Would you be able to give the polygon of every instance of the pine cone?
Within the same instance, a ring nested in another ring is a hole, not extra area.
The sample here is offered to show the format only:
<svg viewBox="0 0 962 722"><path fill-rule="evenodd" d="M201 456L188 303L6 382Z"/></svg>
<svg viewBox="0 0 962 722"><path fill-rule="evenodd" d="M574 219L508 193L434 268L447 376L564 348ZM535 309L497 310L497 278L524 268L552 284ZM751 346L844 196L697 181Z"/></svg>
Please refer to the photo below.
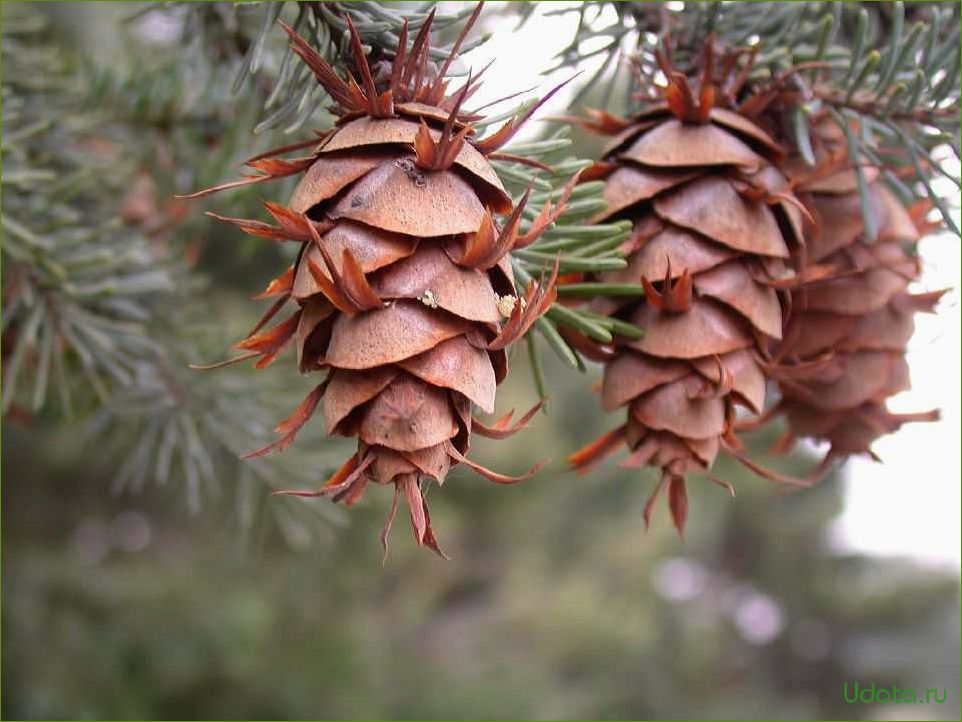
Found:
<svg viewBox="0 0 962 722"><path fill-rule="evenodd" d="M380 88L371 74L359 38L348 18L356 65L363 85L341 79L303 39L287 27L293 47L337 104L338 124L317 139L259 156L248 163L261 174L206 192L303 172L287 207L266 204L278 225L222 217L254 235L302 244L296 263L260 295L278 299L248 338L237 344L260 367L268 365L287 344L294 344L301 373L330 372L278 429L280 440L249 455L256 456L288 446L324 397L323 413L328 434L358 438L358 451L317 491L281 492L305 496L329 496L350 506L360 499L368 483L394 486L394 501L381 537L384 547L401 495L407 500L417 542L441 554L423 492L427 479L442 484L451 466L461 463L501 485L529 477L537 466L517 478L498 474L467 459L472 433L501 439L524 427L540 404L511 426L510 414L489 428L472 417L472 403L489 413L495 409L495 389L508 372L506 349L553 303L557 268L549 281L530 284L524 294L517 292L507 252L534 241L565 208L566 195L554 208L547 206L527 234L518 233L524 199L515 207L488 160L532 114L510 121L489 139L474 140L471 122L479 118L462 113L460 104L478 88L476 78L449 95L444 77L450 58L435 75L428 60L429 17L408 54L405 28L389 72L379 72ZM268 330L260 330L292 298L298 310ZM311 146L310 156L282 161L277 154ZM453 47L452 58L478 13L480 4ZM492 213L508 215L504 224L495 223Z"/></svg>
<svg viewBox="0 0 962 722"><path fill-rule="evenodd" d="M771 368L783 397L774 411L785 413L789 429L778 444L783 449L791 448L797 436L830 442L830 449L818 470L825 469L831 459L864 452L874 457L870 447L877 437L894 431L907 421L930 421L939 418L936 411L896 415L886 409L886 398L909 388L909 372L905 357L906 345L914 330L913 315L919 311L931 312L944 291L914 295L907 290L910 283L919 279L921 268L914 250L929 205L924 202L908 210L879 178L878 168L864 167L878 239L867 241L856 175L844 149L844 138L836 125L821 122L815 135L820 165L814 172L797 161L790 165L790 174L804 201L813 211L816 222L807 240L806 263L798 275L812 279L792 292L790 321Z"/></svg>
<svg viewBox="0 0 962 722"><path fill-rule="evenodd" d="M785 261L801 239L804 210L773 163L783 152L773 139L749 118L713 104L717 94L709 47L696 96L686 78L661 61L669 81L665 102L624 121L596 111L585 126L616 137L606 150L603 161L587 172L589 177L605 177L608 210L596 219L629 218L634 222L632 236L625 248L629 262L625 270L601 274L600 281L644 284L645 298L639 302L596 302L596 309L636 324L646 332L642 340L617 340L605 364L602 398L606 411L628 406L628 422L569 457L581 473L625 442L631 452L622 467L659 467L663 476L644 509L646 526L658 494L666 489L674 525L682 534L688 511L685 475L709 471L721 447L744 460L732 431L737 406L757 414L764 407L766 382L760 361L772 340L782 338L782 309L774 286L785 273Z"/></svg>

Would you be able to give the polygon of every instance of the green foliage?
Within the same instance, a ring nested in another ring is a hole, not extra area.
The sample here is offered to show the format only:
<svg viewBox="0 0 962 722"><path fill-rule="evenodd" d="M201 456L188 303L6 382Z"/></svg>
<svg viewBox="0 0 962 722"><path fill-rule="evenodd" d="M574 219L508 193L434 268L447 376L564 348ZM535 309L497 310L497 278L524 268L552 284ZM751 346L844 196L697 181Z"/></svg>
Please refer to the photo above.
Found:
<svg viewBox="0 0 962 722"><path fill-rule="evenodd" d="M603 182L578 184L571 193L567 209L544 235L526 248L512 252L512 263L517 280L523 285L544 277L557 261L560 273L612 270L625 267L625 262L618 248L630 234L630 222L621 222L592 226L586 225L587 219L605 208L601 195ZM517 164L495 163L496 168L516 196L522 184L539 189L532 192L523 216L521 231L525 232L546 202L557 203L564 187L574 173L588 166L590 162L569 157L554 164L550 173L539 171L528 173ZM586 367L578 351L571 347L558 331L557 324L567 325L602 343L612 341L613 319L593 319L587 311L570 308L556 302L546 316L538 321L535 327L551 348L568 367L584 371ZM555 154L570 145L569 128L562 128L544 140L527 143L515 143L507 148L510 153L538 160ZM550 383L536 373L534 379L539 395L544 398L550 395ZM532 341L527 347L533 356L532 368L539 369L538 346ZM545 185L547 190L541 190L537 184L540 179Z"/></svg>
<svg viewBox="0 0 962 722"><path fill-rule="evenodd" d="M585 98L589 90L603 86L601 97L603 107L610 107L617 95L617 87L620 82L630 86L631 78L627 71L627 59L634 54L645 55L659 31L662 21L669 16L670 10L665 4L652 2L593 2L549 11L545 15L564 15L577 14L578 21L570 43L555 56L555 65L545 71L551 73L568 68L581 66L598 58L603 60L587 79L570 104L576 108ZM693 12L701 12L701 3L693 3ZM604 17L605 10L612 11L613 17ZM627 92L628 104L632 107L631 94ZM530 13L522 16L522 23L530 17Z"/></svg>
<svg viewBox="0 0 962 722"><path fill-rule="evenodd" d="M227 335L202 308L223 306L230 264L190 262L198 238L209 232L209 219L186 216L170 196L203 183L216 182L247 148L244 124L262 99L240 104L227 93L196 93L184 77L184 68L159 55L155 66L133 77L80 64L79 72L53 40L45 17L23 4L4 12L3 75L3 407L6 416L29 423L53 395L71 419L68 426L101 451L98 460L115 493L141 492L150 485L169 488L196 515L205 502L227 503L244 535L256 521L296 544L305 544L324 528L317 520L339 521L340 510L267 496L280 485L309 486L339 462L336 445L324 444L331 454L291 455L246 462L238 456L267 442L272 426L297 403L297 390L261 387L274 393L252 393L248 373L237 370L218 375L188 370L187 366L225 352ZM229 202L247 208L260 202L255 193L238 193ZM224 72L212 71L203 86L216 89ZM245 293L250 291L250 272L243 267ZM253 255L233 261L249 265ZM52 411L43 417L58 424Z"/></svg>
<svg viewBox="0 0 962 722"><path fill-rule="evenodd" d="M54 388L64 412L73 409L78 386L105 401L111 386L132 384L138 365L158 353L156 344L146 335L151 300L157 293L173 289L172 279L141 232L126 225L116 216L117 200L133 171L120 149L99 134L90 116L70 114L80 95L70 80L63 58L44 42L48 29L42 18L13 5L5 15L3 38L3 209L2 213L4 374L3 413L19 405L25 413L41 411Z"/></svg>
<svg viewBox="0 0 962 722"><path fill-rule="evenodd" d="M889 171L885 178L906 203L927 196L939 210L947 227L958 236L959 232L946 201L932 188L932 180L946 174L934 158L942 147L959 157L960 97L960 20L958 7L937 3L927 3L925 16L905 26L905 4L891 2L892 16L886 19L867 2L863 7L835 2L824 11L821 3L806 3L789 16L786 8L770 7L762 15L761 26L752 31L766 40L783 27L790 27L781 44L767 43L758 71L768 67L771 74L782 73L803 63L818 63L809 76L800 72L791 78L801 96L797 112L809 117L825 109L846 135L851 157L861 157ZM750 15L744 10L732 13L718 29L723 38L734 32L741 39ZM804 150L810 147L808 123L798 122L793 125L794 142L811 165L815 158ZM862 163L856 167L862 194L867 237L875 237ZM904 168L914 171L907 184L891 172ZM949 176L958 189L960 179Z"/></svg>
<svg viewBox="0 0 962 722"><path fill-rule="evenodd" d="M181 352L142 367L135 384L123 390L90 418L85 436L104 449L114 468L104 470L113 479L112 490L118 494L141 494L149 481L161 486L176 486L190 513L196 515L207 505L223 505L234 510L241 537L248 536L260 517L267 516L292 546L306 546L323 532L323 521L343 522L343 510L326 504L309 504L295 498L265 498L267 493L298 484L309 486L337 469L347 452L343 444L324 442L319 433L303 434L303 446L269 458L242 459L242 455L274 439L271 430L285 403L292 408L298 401L296 392L250 378L254 372L206 373L187 368L188 354Z"/></svg>
<svg viewBox="0 0 962 722"><path fill-rule="evenodd" d="M365 47L375 60L397 47L403 22L409 22L409 46L436 3L399 3L393 6L371 1L308 3L280 1L234 4L227 3L187 3L163 7L151 6L130 18L134 20L146 13L167 13L184 20L182 42L187 54L182 60L196 63L198 67L209 67L211 48L219 48L231 62L232 79L228 87L234 96L247 92L251 86L268 85L271 90L264 101L262 116L254 132L282 128L286 134L302 129L330 100L307 67L299 61L287 45L286 36L276 25L282 19L307 39L331 64L349 66L351 54L345 18L350 16ZM474 9L469 6L453 13L438 12L431 26L436 30L457 29ZM443 60L451 48L442 44L432 48L431 59ZM482 35L462 46L462 53L486 41L486 35ZM453 74L465 72L456 65Z"/></svg>
<svg viewBox="0 0 962 722"><path fill-rule="evenodd" d="M632 112L640 101L649 100L652 87L661 81L654 51L670 39L673 61L683 72L696 67L709 36L723 48L757 47L749 78L751 91L786 88L795 94L787 111L788 141L810 165L816 163L811 148L811 119L827 113L848 135L851 154L883 169L885 180L906 204L927 197L939 211L946 226L958 236L961 232L951 214L951 196L932 187L935 179L948 178L958 190L960 179L941 168L946 152L960 158L960 14L956 3L836 2L689 2L673 4L642 2L586 3L552 12L579 14L576 32L553 70L581 65L603 55L604 60L581 91L604 84L601 106L613 111L616 83L629 80L629 57L644 91L627 101L625 111ZM866 193L862 211L870 232L873 223ZM861 188L867 188L863 163L856 167Z"/></svg>

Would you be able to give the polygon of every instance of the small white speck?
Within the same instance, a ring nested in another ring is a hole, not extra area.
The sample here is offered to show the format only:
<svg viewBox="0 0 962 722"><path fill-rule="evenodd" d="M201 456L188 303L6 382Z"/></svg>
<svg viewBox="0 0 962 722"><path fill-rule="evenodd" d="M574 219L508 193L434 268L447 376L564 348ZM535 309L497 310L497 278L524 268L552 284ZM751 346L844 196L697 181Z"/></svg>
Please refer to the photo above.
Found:
<svg viewBox="0 0 962 722"><path fill-rule="evenodd" d="M510 317L518 300L515 296L511 295L499 296L495 295L497 299L496 303L499 313L506 318ZM522 298L522 310L524 307L524 301Z"/></svg>
<svg viewBox="0 0 962 722"><path fill-rule="evenodd" d="M428 288L419 298L420 302L427 306L431 308L438 308L438 304L435 296L433 292Z"/></svg>

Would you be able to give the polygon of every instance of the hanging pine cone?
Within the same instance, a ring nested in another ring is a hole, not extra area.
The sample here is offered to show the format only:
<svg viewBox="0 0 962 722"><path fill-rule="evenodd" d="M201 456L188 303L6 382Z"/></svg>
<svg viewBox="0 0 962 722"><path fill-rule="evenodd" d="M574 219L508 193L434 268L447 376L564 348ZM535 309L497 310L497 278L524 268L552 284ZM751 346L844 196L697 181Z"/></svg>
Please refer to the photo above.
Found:
<svg viewBox="0 0 962 722"><path fill-rule="evenodd" d="M481 118L462 112L462 103L479 87L475 77L450 94L444 75L480 10L480 3L439 69L428 58L432 12L409 49L405 25L393 61L373 77L353 24L347 19L360 86L351 75L345 81L294 31L285 25L294 49L335 102L336 126L311 141L279 149L247 162L258 174L196 195L303 172L287 207L266 203L277 224L221 217L254 235L302 244L296 262L259 296L278 299L239 347L262 368L293 343L301 373L327 371L327 377L275 431L283 436L251 457L288 446L324 397L323 414L328 434L358 438L358 451L317 491L281 492L306 496L328 496L349 506L360 499L368 483L394 486L394 500L381 538L387 552L387 538L401 495L407 500L417 543L440 553L423 492L427 479L442 484L451 466L462 463L496 483L511 483L532 475L537 466L517 478L498 474L466 459L472 433L501 439L523 427L541 404L512 426L509 415L490 427L472 418L472 403L486 412L494 411L496 387L507 375L506 346L523 335L554 300L554 277L517 293L507 252L533 242L564 211L567 193L553 209L549 203L524 235L518 232L526 197L514 206L489 161L532 114L510 121L488 139L476 140L471 123ZM298 307L291 315L268 330L261 330L292 299ZM276 156L305 146L313 148L307 157L284 160ZM492 214L508 215L501 225Z"/></svg>
<svg viewBox="0 0 962 722"><path fill-rule="evenodd" d="M923 219L930 206L926 201L907 209L880 179L877 167L863 165L877 238L868 240L856 174L846 153L844 135L835 123L821 122L812 137L820 164L814 171L797 161L789 165L792 181L817 220L807 238L805 265L798 274L814 279L792 291L790 321L775 356L772 370L782 397L774 412L784 412L789 427L778 446L790 450L798 436L829 442L830 448L818 470L824 469L832 459L858 453L873 455L870 446L877 437L897 430L904 422L936 420L938 412L898 414L887 411L885 400L909 387L909 372L905 357L906 345L914 330L913 313L932 310L944 291L914 294L907 290L910 283L919 279L921 268L914 247L927 223Z"/></svg>
<svg viewBox="0 0 962 722"><path fill-rule="evenodd" d="M625 270L601 274L600 281L643 284L645 299L627 303L604 300L596 308L638 325L646 333L641 340L616 339L614 347L601 350L605 361L602 400L606 411L628 406L627 422L568 458L581 473L625 443L631 451L622 467L652 466L661 469L661 479L644 508L647 526L656 497L666 489L674 525L682 534L688 511L685 475L709 471L721 448L747 463L732 432L737 406L757 414L764 407L766 382L760 361L772 341L782 336L782 311L775 287L793 248L801 241L804 211L773 162L782 158L781 147L747 116L723 107L737 96L746 75L715 78L711 45L707 46L699 79L692 83L660 56L662 69L669 82L662 102L626 121L596 110L584 127L616 137L587 177L605 177L608 210L596 219L632 218L634 232L625 249L629 261Z"/></svg>

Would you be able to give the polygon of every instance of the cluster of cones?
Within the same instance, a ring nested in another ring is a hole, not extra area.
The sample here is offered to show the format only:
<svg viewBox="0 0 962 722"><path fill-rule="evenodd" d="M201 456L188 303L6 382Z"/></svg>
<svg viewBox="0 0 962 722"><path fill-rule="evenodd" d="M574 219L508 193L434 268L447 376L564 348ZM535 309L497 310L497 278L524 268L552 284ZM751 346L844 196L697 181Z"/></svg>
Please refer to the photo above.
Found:
<svg viewBox="0 0 962 722"><path fill-rule="evenodd" d="M766 114L779 94L745 95L746 70L737 55L716 60L708 46L697 78L686 78L663 54L664 98L626 121L596 110L582 125L614 137L603 156L580 180L604 179L608 209L594 220L631 219L634 231L624 247L628 267L601 275L597 281L641 284L643 298L593 300L593 309L641 327L645 336L597 347L568 330L568 339L605 364L602 399L606 411L626 407L627 421L569 458L582 473L623 445L630 450L624 466L659 468L662 477L645 507L646 524L656 498L665 491L675 526L683 532L688 512L686 477L697 472L732 490L710 472L717 455L725 451L765 477L806 486L836 457L869 451L872 440L910 420L934 418L934 414L900 415L887 411L885 400L908 386L904 354L915 311L932 309L939 295L908 292L920 269L911 247L925 228L925 207L906 208L869 172L876 239L868 238L854 172L838 131L820 123L814 136L820 163L814 170L797 162ZM293 344L301 373L327 373L292 415L277 427L280 439L252 455L287 447L323 400L327 433L357 438L357 452L316 491L285 492L354 504L370 484L394 485L394 500L382 536L384 546L401 497L408 504L416 541L441 554L423 492L429 479L442 484L451 466L463 463L498 484L521 480L488 470L466 458L473 432L500 439L526 425L538 406L512 425L510 414L489 427L472 416L472 405L493 412L496 387L507 375L507 350L554 301L557 272L517 291L508 254L535 241L563 211L577 175L554 207L549 201L523 234L519 227L527 196L514 205L490 163L493 158L521 159L499 151L534 110L479 141L463 104L478 89L477 75L450 92L445 72L480 10L480 4L439 68L429 61L430 17L409 48L404 28L393 60L372 74L358 36L348 19L358 79L341 77L289 27L292 46L335 102L336 126L309 140L251 159L252 175L204 193L301 173L289 205L266 204L276 224L224 217L250 234L300 245L296 262L260 295L276 301L239 348L261 368ZM830 442L827 458L808 479L793 479L765 470L747 457L735 431L781 413L787 420L784 449L800 436ZM263 330L286 306L295 309L287 318ZM280 156L306 147L310 154L293 159Z"/></svg>
<svg viewBox="0 0 962 722"><path fill-rule="evenodd" d="M625 247L628 268L601 276L599 281L642 283L645 298L628 302L594 301L595 309L635 322L647 332L643 340L621 340L597 352L606 362L601 400L608 411L626 405L628 421L568 458L582 474L624 444L630 451L623 467L653 466L662 473L645 509L646 524L657 495L666 489L674 525L682 533L688 512L685 475L700 471L719 484L709 471L721 448L762 476L800 487L816 482L834 459L871 451L871 442L908 421L934 420L938 413L894 414L886 408L886 399L909 387L905 353L916 311L932 311L942 292L913 294L907 290L922 270L913 245L930 226L925 220L928 203L906 208L879 179L879 168L863 169L870 188L869 221L878 229L876 238L868 237L855 169L838 125L814 117L813 141L818 163L812 169L762 126L778 131L780 124L765 112L779 99L776 92L753 94L737 103L745 71L718 78L709 45L697 80L674 71L664 54L659 57L667 83L662 101L626 121L595 110L580 125L615 138L585 177L605 179L609 209L597 219L630 218L635 232ZM800 436L829 444L828 453L808 477L799 480L769 471L747 458L734 431L753 427L782 414L788 424L776 447L787 452ZM724 57L718 66L736 67Z"/></svg>

